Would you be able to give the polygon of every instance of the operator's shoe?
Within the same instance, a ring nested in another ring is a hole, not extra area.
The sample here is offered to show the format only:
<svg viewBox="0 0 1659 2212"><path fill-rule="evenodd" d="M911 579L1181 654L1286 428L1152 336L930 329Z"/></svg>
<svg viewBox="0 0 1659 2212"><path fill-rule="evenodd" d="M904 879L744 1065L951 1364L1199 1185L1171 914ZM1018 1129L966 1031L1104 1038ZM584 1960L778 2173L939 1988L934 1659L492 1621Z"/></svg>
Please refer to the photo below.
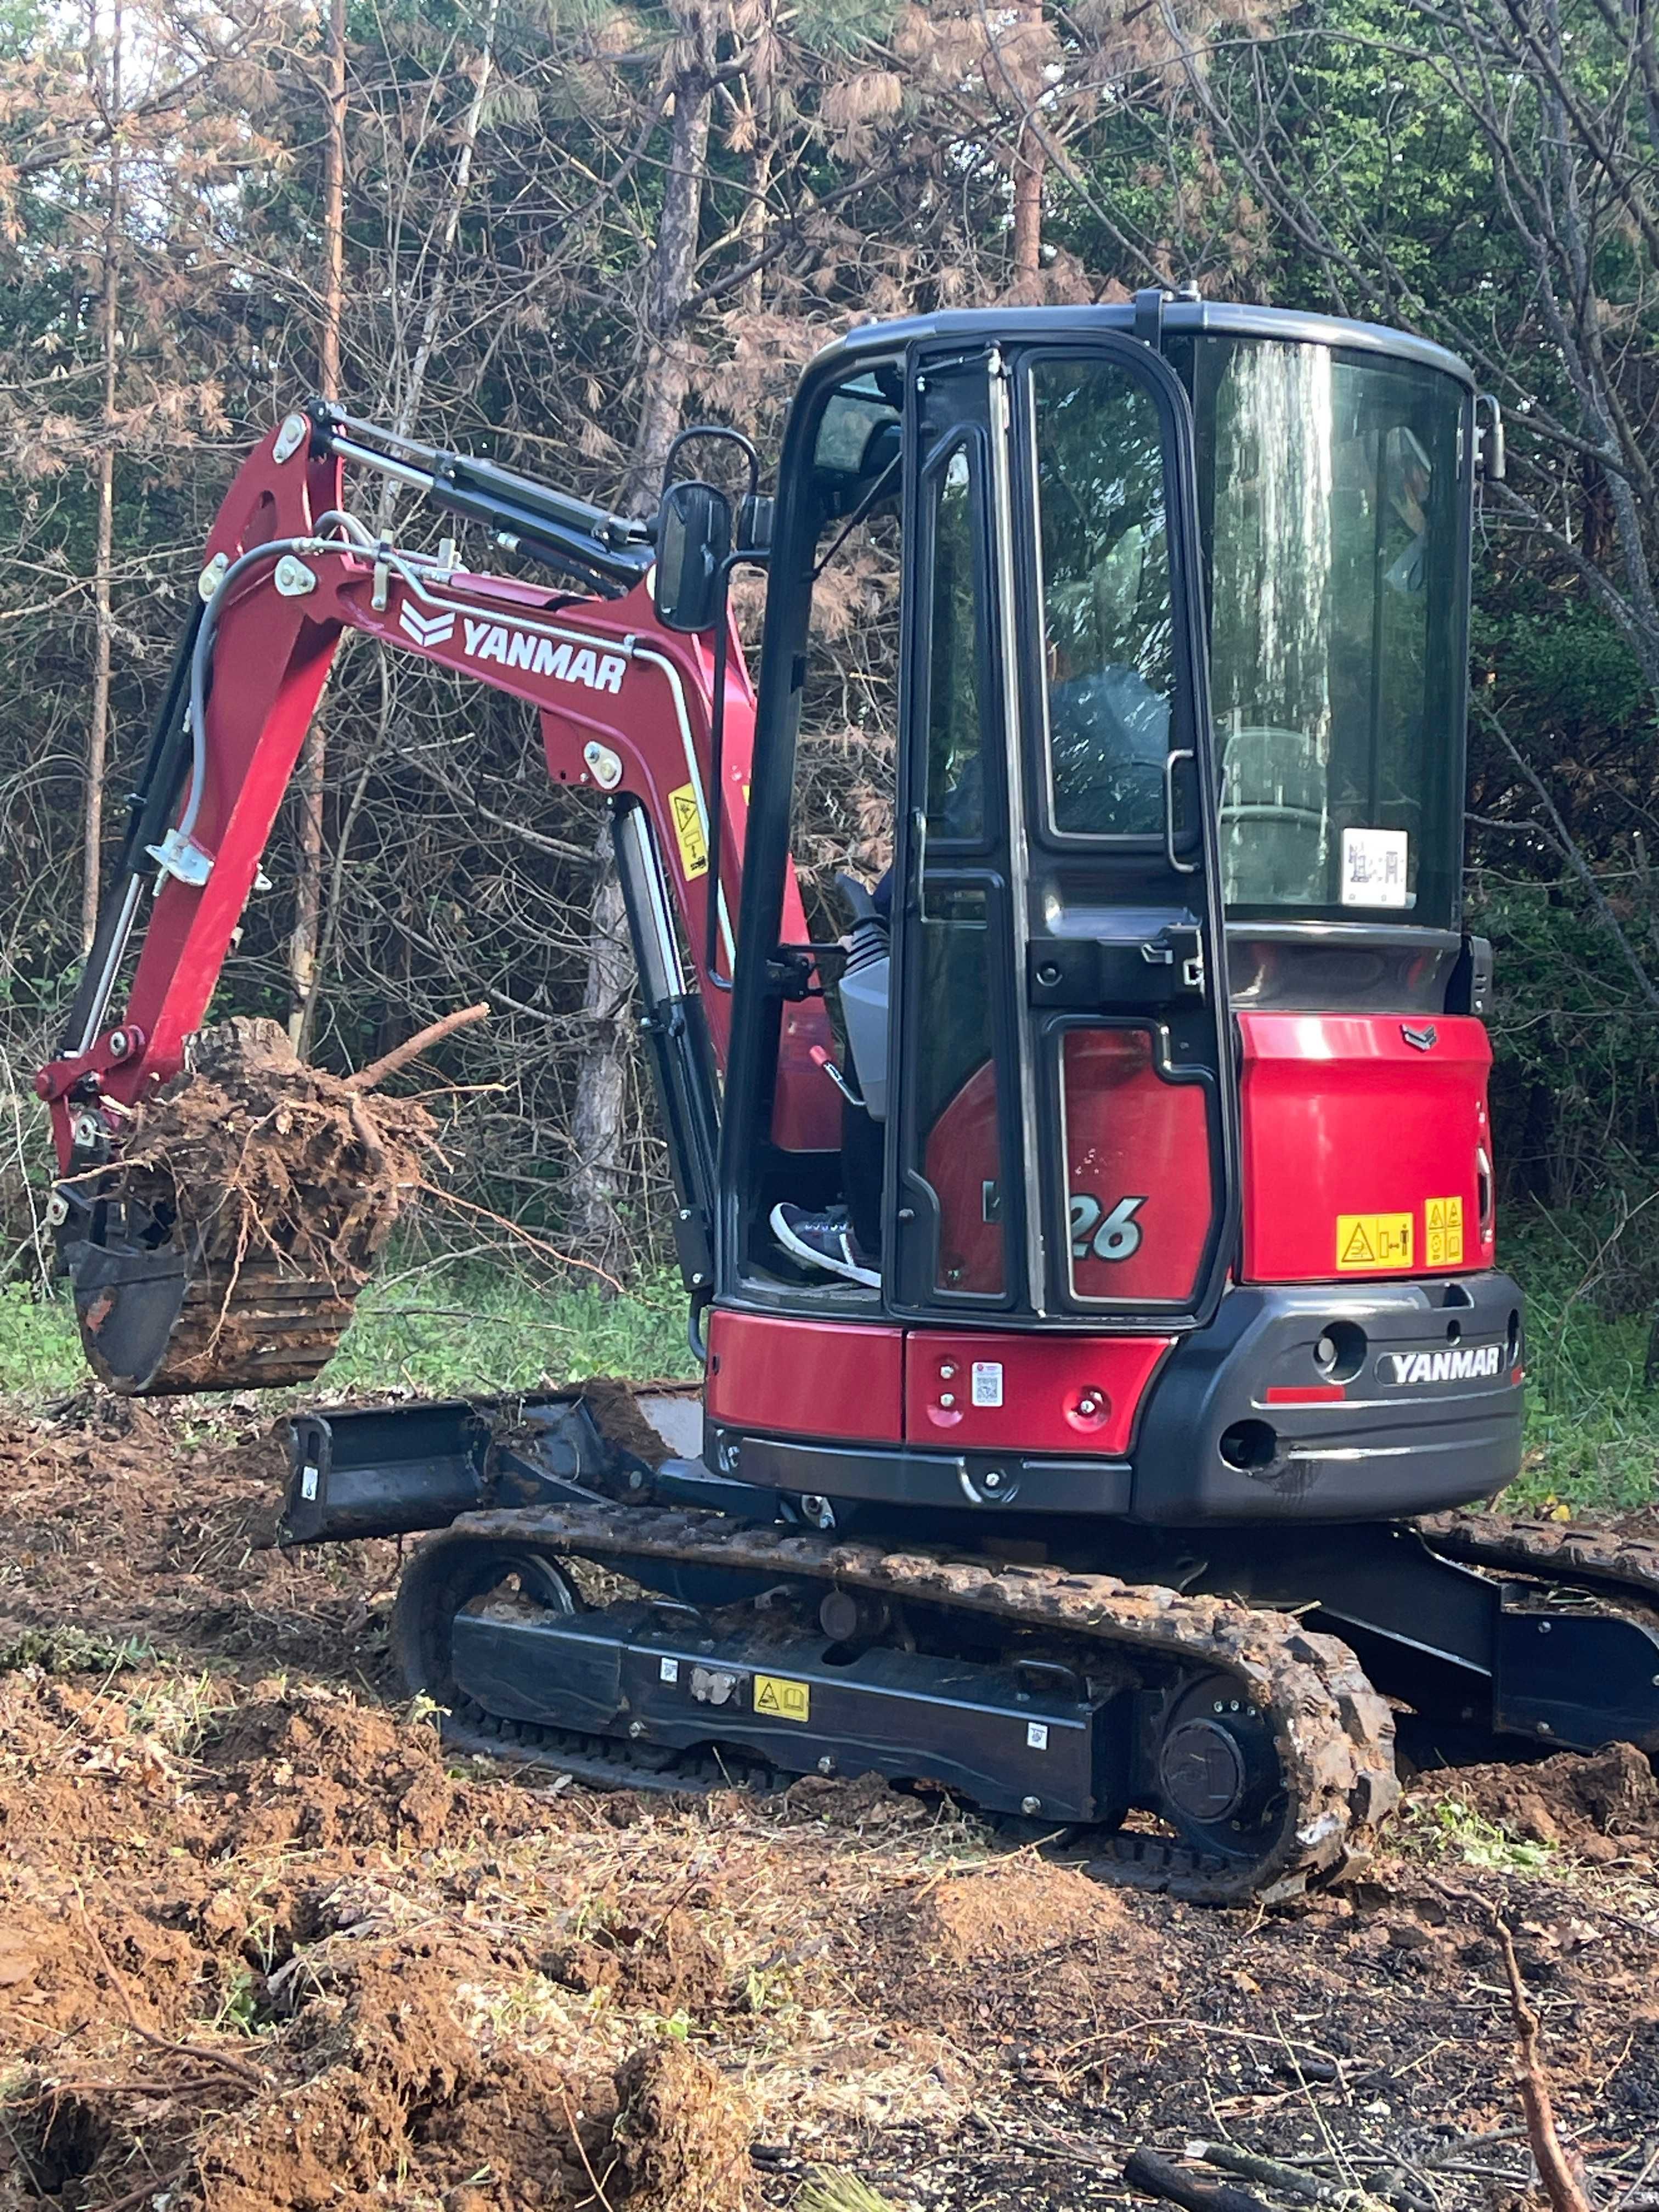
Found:
<svg viewBox="0 0 1659 2212"><path fill-rule="evenodd" d="M770 1225L779 1243L799 1261L870 1287L880 1287L879 1272L865 1263L853 1238L846 1211L838 1207L818 1214L793 1205L780 1203L771 1211Z"/></svg>

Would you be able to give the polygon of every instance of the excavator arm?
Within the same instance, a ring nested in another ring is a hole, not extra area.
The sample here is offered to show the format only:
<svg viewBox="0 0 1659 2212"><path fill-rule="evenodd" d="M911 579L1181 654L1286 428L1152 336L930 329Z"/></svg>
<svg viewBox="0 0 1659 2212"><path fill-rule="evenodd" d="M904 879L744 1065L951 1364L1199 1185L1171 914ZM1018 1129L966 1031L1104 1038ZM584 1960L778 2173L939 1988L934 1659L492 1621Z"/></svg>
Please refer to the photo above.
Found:
<svg viewBox="0 0 1659 2212"><path fill-rule="evenodd" d="M280 804L347 629L509 694L536 708L551 776L608 796L653 1060L675 1169L682 1266L693 1296L707 1291L717 1125L717 1076L728 1045L731 968L755 726L754 694L735 632L687 634L659 623L649 589L653 552L642 527L509 471L390 437L319 404L285 420L249 457L230 488L208 539L195 610L155 722L118 867L58 1053L39 1073L62 1176L52 1208L95 1362L119 1388L178 1387L166 1357L144 1373L157 1331L149 1318L123 1355L120 1310L189 1296L191 1255L171 1249L163 1224L112 1221L106 1197L137 1110L185 1070L250 896ZM389 477L580 583L581 594L461 568L450 542L436 554L409 552L375 535L345 506L347 465ZM835 1102L817 1057L828 1042L820 1001L787 1008L774 1128L792 1148L835 1143ZM306 1334L329 1339L296 1364L281 1350L282 1319L272 1310L273 1352L252 1380L309 1379L338 1338L316 1328L318 1297L305 1292ZM786 887L785 936L804 939L805 920L793 877ZM249 1379L208 1365L193 1389ZM113 1013L135 939L140 941L125 1003ZM711 842L720 880L709 896Z"/></svg>

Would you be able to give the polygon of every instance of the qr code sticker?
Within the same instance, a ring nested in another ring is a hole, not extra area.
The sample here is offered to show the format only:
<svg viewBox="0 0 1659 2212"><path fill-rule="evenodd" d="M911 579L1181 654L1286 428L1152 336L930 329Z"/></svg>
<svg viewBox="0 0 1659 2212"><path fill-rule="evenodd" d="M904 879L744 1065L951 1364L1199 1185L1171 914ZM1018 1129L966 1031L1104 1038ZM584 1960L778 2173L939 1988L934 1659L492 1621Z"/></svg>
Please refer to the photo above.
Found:
<svg viewBox="0 0 1659 2212"><path fill-rule="evenodd" d="M971 1403L977 1407L1000 1407L1004 1402L1004 1367L1001 1362L974 1361L971 1369Z"/></svg>

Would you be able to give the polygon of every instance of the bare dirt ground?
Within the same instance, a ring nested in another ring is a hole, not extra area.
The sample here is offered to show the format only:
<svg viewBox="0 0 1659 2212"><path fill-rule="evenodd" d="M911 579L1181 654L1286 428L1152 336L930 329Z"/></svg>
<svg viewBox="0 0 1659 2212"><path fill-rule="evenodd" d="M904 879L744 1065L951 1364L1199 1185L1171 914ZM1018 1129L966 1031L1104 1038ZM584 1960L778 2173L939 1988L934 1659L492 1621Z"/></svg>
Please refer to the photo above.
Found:
<svg viewBox="0 0 1659 2212"><path fill-rule="evenodd" d="M821 2177L860 2175L897 2206L984 2210L1126 2203L1118 2168L1133 2147L1227 2139L1411 2212L1512 2207L1534 2187L1515 2090L1510 2017L1492 1912L1504 1910L1539 2012L1559 2118L1603 2212L1659 2206L1659 1795L1643 1762L1617 1754L1425 1779L1370 1882L1346 1893L1261 1913L1206 1911L1098 1887L1037 1846L968 1820L942 1800L853 1783L800 1783L783 1799L610 1796L447 1758L429 1721L402 1701L384 1656L394 1547L273 1553L278 1460L251 1414L242 1439L92 1397L48 1419L0 1418L0 2205L101 2212L314 2212L343 2204L696 2212L849 2203Z"/></svg>

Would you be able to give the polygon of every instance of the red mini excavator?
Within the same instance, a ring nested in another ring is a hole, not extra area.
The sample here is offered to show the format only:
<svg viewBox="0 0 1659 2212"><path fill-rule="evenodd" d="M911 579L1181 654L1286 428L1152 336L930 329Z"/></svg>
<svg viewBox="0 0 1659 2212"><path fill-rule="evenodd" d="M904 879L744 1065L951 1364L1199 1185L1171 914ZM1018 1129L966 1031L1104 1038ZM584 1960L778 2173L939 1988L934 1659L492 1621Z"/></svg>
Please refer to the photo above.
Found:
<svg viewBox="0 0 1659 2212"><path fill-rule="evenodd" d="M877 1773L940 1784L983 1808L1090 1832L1102 1872L1206 1898L1283 1893L1355 1864L1394 1799L1396 1711L1436 1749L1659 1741L1659 1561L1644 1547L1463 1511L1515 1475L1522 1435L1522 1296L1497 1264L1486 1093L1490 947L1462 928L1460 874L1471 526L1478 477L1501 471L1501 426L1452 356L1385 329L1148 292L1122 307L951 313L865 329L817 356L793 401L773 502L742 440L748 494L671 481L653 527L611 515L526 477L375 430L322 402L285 420L242 467L209 538L198 609L157 720L123 860L59 1056L42 1073L63 1167L53 1212L89 1349L124 1389L310 1376L346 1315L302 1274L260 1281L228 1375L202 1363L200 1254L177 1219L121 1194L132 1110L183 1073L339 638L347 627L533 704L553 776L607 797L677 1190L674 1227L706 1378L699 1415L594 1388L515 1401L325 1411L296 1421L287 1531L298 1542L424 1529L398 1597L395 1637L410 1680L446 1708L457 1739L628 1784L683 1789L702 1771ZM815 593L849 530L880 514L902 550L897 789L889 912L854 889L848 937L814 942L791 863ZM346 466L387 476L550 572L543 586L377 540L345 504ZM862 1265L826 1273L778 1221L863 1210ZM752 687L727 605L740 562L769 569L763 652ZM146 896L143 946L117 1021L110 1010Z"/></svg>

